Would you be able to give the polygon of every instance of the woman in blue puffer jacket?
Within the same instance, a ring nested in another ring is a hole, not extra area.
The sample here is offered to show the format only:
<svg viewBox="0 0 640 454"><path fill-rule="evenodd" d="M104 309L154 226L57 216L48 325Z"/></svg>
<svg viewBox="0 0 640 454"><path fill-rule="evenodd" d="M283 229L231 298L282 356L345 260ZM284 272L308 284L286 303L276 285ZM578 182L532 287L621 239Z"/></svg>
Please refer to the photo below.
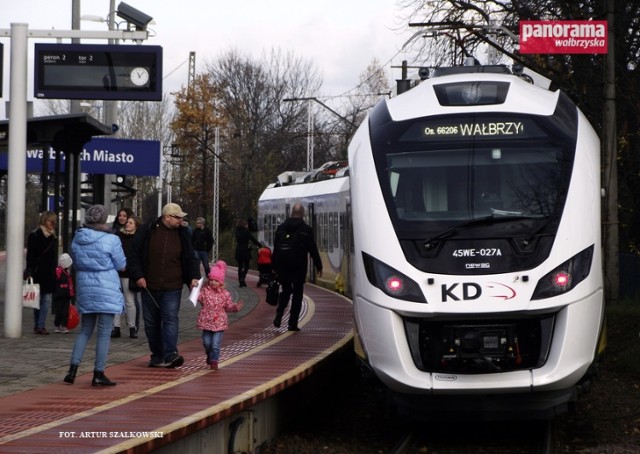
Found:
<svg viewBox="0 0 640 454"><path fill-rule="evenodd" d="M95 205L88 208L85 213L85 226L77 230L71 245L71 253L76 271L76 305L81 316L81 328L76 338L71 356L69 371L63 381L73 384L80 363L90 337L97 325L96 354L92 386L113 386L117 384L108 379L104 374L109 348L114 316L122 312L124 305L124 299L118 272L126 267L126 258L119 238L112 233L111 227L106 225L108 214L104 206Z"/></svg>

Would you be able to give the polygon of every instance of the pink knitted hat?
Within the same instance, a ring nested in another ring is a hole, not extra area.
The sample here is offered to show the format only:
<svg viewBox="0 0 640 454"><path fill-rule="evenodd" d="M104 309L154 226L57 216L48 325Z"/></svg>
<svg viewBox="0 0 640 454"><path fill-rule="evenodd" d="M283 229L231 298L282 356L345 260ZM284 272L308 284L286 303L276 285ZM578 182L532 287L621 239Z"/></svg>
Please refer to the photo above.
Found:
<svg viewBox="0 0 640 454"><path fill-rule="evenodd" d="M223 261L219 260L212 266L207 278L211 280L215 280L223 284L226 276L227 264Z"/></svg>

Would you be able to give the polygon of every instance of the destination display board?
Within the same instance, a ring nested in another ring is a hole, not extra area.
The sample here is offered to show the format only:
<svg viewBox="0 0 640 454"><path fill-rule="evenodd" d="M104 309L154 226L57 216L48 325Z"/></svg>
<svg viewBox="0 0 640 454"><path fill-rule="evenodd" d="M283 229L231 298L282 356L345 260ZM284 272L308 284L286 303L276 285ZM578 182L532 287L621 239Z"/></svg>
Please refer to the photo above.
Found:
<svg viewBox="0 0 640 454"><path fill-rule="evenodd" d="M47 44L35 44L34 97L41 99L75 99L161 101L162 97L162 48L158 46L122 45Z"/></svg>
<svg viewBox="0 0 640 454"><path fill-rule="evenodd" d="M547 134L534 120L525 117L517 118L512 115L497 116L493 115L479 115L470 117L431 119L414 123L402 136L399 142L414 141L420 142L440 140L489 139L532 139L545 138Z"/></svg>

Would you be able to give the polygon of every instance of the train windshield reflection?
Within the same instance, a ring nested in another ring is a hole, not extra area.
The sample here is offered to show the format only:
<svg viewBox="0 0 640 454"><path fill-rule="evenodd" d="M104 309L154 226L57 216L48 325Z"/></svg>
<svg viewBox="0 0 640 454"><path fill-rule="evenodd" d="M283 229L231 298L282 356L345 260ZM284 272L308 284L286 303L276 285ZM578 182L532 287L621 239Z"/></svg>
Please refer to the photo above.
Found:
<svg viewBox="0 0 640 454"><path fill-rule="evenodd" d="M479 218L507 216L520 216L538 218L547 218L553 215L564 197L560 197L566 189L566 167L562 161L562 149L555 147L509 148L503 146L450 150L429 150L386 154L389 188L387 194L390 198L398 220L403 221L469 221Z"/></svg>

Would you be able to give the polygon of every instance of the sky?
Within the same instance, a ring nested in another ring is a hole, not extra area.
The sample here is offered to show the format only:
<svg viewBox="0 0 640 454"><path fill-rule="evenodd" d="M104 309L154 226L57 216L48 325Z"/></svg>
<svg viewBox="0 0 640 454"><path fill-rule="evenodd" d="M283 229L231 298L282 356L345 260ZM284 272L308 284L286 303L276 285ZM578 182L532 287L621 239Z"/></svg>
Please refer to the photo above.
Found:
<svg viewBox="0 0 640 454"><path fill-rule="evenodd" d="M148 26L152 36L145 44L163 46L163 92L176 91L187 84L189 52L196 52L196 71L204 71L205 65L233 48L257 60L274 48L293 52L295 56L313 62L323 77L323 85L320 95L329 97L343 94L357 85L359 76L376 57L381 64L387 63L386 74L390 81L400 77L400 69L391 69L406 58L400 50L413 31L408 31L395 0L240 0L235 2L214 0L127 0L126 3L152 17L154 22ZM72 0L0 0L0 29L10 29L12 23L26 23L30 29L71 30ZM111 2L118 6L121 0L80 0L81 16L97 16L107 18ZM4 65L3 102L9 98L10 38L0 38L0 42L4 43ZM28 100L33 100L32 75L32 55L34 42L56 42L52 40L29 38L29 78ZM80 27L84 30L107 30L107 24L82 19ZM0 108L0 118L4 118L4 102ZM94 44L107 42L83 41Z"/></svg>

